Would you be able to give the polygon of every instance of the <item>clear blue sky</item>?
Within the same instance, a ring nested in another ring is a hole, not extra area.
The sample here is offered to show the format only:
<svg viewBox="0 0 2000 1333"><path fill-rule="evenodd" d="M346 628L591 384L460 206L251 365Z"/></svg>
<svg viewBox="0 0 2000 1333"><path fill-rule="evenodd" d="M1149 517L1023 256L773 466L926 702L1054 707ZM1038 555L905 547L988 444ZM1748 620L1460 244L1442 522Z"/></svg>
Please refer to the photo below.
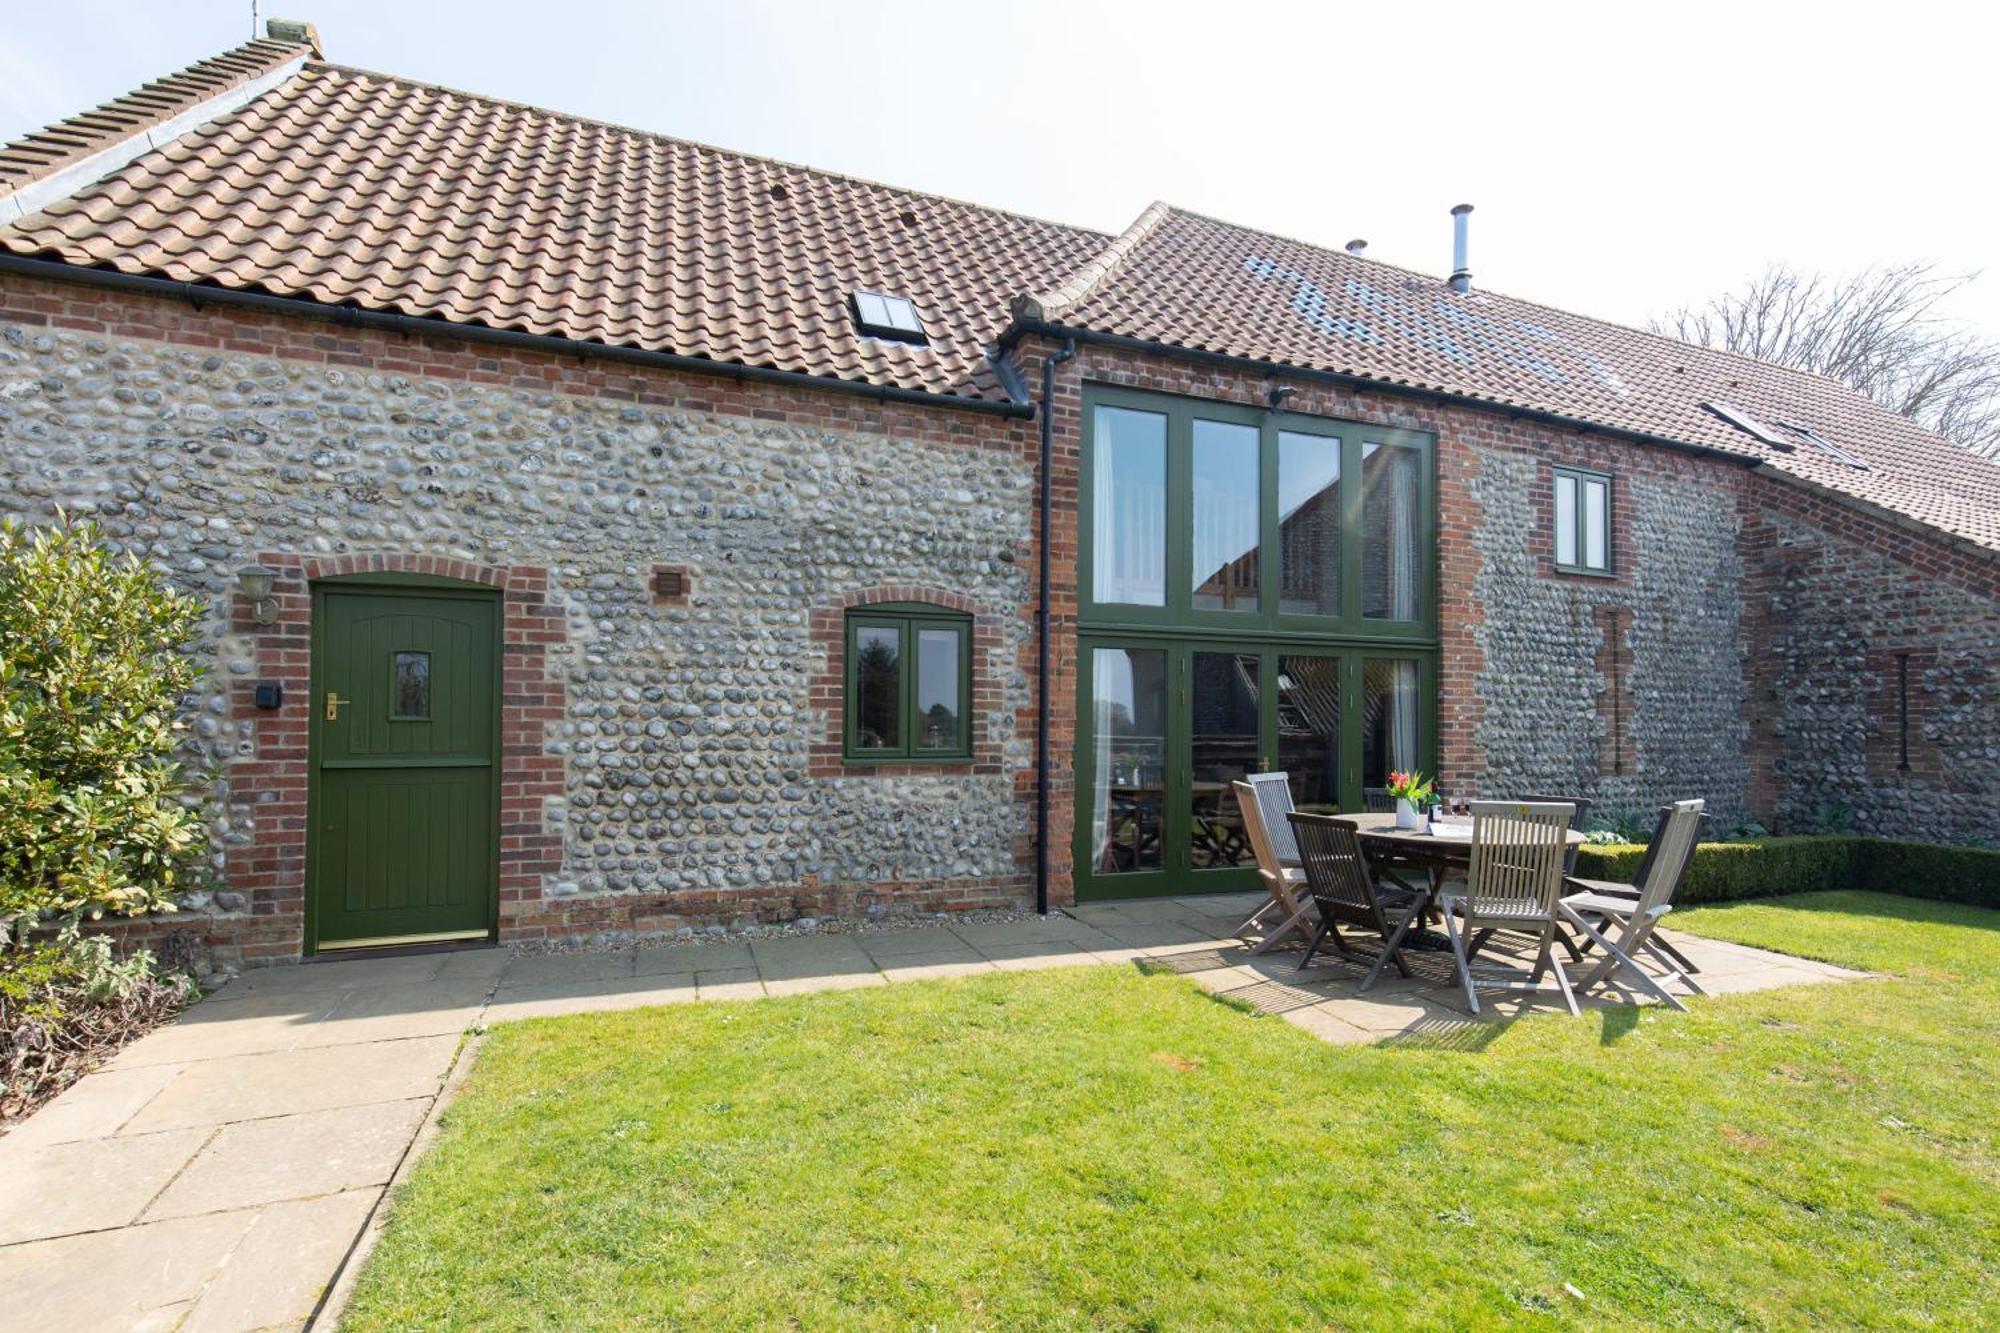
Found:
<svg viewBox="0 0 2000 1333"><path fill-rule="evenodd" d="M314 20L334 60L1113 231L1156 198L1330 246L1366 236L1375 256L1441 274L1449 267L1449 206L1473 202L1472 266L1482 286L1632 323L1785 259L1807 270L1926 258L1960 271L1988 267L1995 228L1991 51L2000 26L1987 6L1905 3L1842 14L1837 5L1273 4L932 3L522 3L517 0L265 0L264 13ZM251 0L107 0L31 5L12 0L0 38L0 138L9 138L244 39ZM2000 270L1960 301L1958 311L2000 337Z"/></svg>

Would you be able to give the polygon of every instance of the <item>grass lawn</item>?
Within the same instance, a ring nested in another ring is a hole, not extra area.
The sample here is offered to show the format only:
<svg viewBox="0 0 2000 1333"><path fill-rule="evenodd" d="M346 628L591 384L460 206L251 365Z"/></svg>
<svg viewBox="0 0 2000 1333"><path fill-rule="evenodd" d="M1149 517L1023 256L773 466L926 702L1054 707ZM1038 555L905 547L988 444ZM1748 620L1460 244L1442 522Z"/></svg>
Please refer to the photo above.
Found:
<svg viewBox="0 0 2000 1333"><path fill-rule="evenodd" d="M1282 1022L1218 1004L1182 978L1103 967L538 1021L496 1028L434 1149L401 1195L351 1306L346 1328L1110 1327L1817 1326L1992 1327L2000 1259L2000 912L1844 892L1676 914L1680 927L1892 974L1885 979L1700 1001L1690 1013L1619 1010L1485 1028L1486 1041L1337 1049Z"/></svg>

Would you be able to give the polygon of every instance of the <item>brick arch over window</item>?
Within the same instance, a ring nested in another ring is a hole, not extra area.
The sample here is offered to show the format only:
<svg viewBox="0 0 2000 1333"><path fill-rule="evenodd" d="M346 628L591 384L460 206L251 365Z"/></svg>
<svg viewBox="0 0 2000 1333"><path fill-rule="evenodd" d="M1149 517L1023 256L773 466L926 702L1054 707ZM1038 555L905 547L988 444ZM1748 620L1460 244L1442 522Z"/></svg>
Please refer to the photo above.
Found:
<svg viewBox="0 0 2000 1333"><path fill-rule="evenodd" d="M915 585L886 585L850 593L832 605L813 609L810 615L810 636L822 653L823 668L810 678L808 704L819 716L819 728L811 747L808 771L814 777L877 775L999 774L1003 771L1000 747L989 724L992 715L1001 705L1001 683L991 660L1000 643L1000 624L987 608L973 599L941 589ZM848 763L842 754L845 695L846 616L849 611L883 603L916 603L971 616L971 697L972 759L961 762L925 762L920 764Z"/></svg>
<svg viewBox="0 0 2000 1333"><path fill-rule="evenodd" d="M537 914L545 878L561 873L561 835L544 820L543 803L566 789L562 758L547 750L547 729L564 717L567 686L552 652L568 641L564 610L549 601L549 572L542 566L484 564L441 556L393 552L318 557L265 551L256 560L274 572L275 624L258 625L250 604L237 593L230 608L231 632L252 638L256 646L256 675L233 683L232 714L251 725L253 749L226 766L230 806L249 815L248 841L228 849L225 873L229 888L248 895L250 912L269 926L247 938L242 951L246 961L298 957L303 944L308 721L311 699L312 583L323 580L377 574L411 574L495 588L502 602L499 930L502 940L520 936L515 924ZM258 710L252 696L257 681L275 682L284 689L284 706L276 711Z"/></svg>

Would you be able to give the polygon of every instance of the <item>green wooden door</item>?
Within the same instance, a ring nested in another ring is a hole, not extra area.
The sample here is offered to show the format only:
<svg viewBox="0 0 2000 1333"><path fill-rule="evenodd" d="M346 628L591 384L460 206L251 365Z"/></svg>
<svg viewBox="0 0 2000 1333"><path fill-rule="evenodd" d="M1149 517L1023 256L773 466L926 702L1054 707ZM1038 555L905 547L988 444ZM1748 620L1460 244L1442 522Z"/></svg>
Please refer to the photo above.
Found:
<svg viewBox="0 0 2000 1333"><path fill-rule="evenodd" d="M308 855L308 909L315 949L487 936L492 930L497 870L498 600L483 590L329 585L316 589Z"/></svg>

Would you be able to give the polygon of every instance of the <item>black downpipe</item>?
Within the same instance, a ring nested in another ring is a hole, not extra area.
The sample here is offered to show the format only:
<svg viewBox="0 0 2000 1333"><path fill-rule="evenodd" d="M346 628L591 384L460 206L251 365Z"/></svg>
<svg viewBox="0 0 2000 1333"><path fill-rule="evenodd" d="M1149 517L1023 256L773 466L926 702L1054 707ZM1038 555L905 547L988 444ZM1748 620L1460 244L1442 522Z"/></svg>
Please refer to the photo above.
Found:
<svg viewBox="0 0 2000 1333"><path fill-rule="evenodd" d="M1039 498L1038 502L1039 554L1037 617L1038 670L1037 674L1036 897L1037 913L1048 914L1049 844L1049 750L1051 550L1053 425L1052 404L1056 368L1076 356L1076 340L1067 338L1061 352L1044 358L1040 408Z"/></svg>

